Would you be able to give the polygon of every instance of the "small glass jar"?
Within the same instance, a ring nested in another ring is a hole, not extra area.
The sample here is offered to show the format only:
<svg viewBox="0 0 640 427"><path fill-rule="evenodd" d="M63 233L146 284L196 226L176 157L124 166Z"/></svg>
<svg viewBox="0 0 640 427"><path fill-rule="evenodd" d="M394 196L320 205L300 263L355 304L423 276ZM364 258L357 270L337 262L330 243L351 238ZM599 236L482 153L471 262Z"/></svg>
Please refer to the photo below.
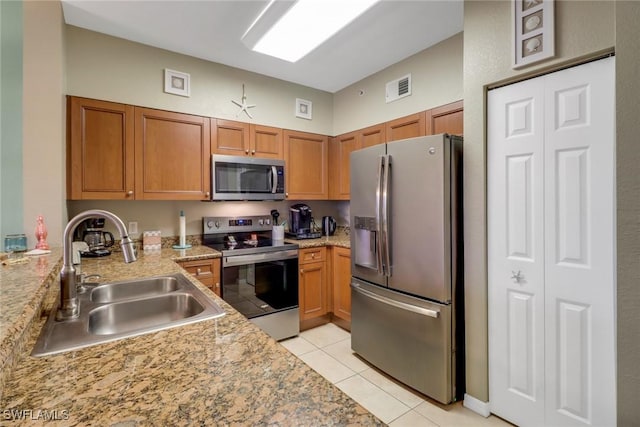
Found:
<svg viewBox="0 0 640 427"><path fill-rule="evenodd" d="M10 234L5 237L4 246L4 251L14 254L19 255L27 251L27 238L25 234Z"/></svg>

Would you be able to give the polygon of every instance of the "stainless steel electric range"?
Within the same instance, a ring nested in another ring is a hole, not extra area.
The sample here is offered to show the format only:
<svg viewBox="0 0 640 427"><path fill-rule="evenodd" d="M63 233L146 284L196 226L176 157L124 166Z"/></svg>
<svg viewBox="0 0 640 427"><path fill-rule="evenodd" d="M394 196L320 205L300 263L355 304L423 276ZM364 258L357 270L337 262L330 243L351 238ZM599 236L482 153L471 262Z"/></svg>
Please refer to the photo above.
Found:
<svg viewBox="0 0 640 427"><path fill-rule="evenodd" d="M221 293L224 300L255 324L273 337L278 340L297 335L299 330L298 285L298 245L272 240L272 221L269 215L261 216L231 217L203 217L203 244L222 253Z"/></svg>

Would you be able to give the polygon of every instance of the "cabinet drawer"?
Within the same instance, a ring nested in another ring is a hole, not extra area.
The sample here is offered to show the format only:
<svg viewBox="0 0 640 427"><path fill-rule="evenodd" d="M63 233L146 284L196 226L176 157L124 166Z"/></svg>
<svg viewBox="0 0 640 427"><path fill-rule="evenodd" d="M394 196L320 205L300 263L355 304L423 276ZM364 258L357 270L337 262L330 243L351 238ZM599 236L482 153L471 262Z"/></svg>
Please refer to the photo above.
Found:
<svg viewBox="0 0 640 427"><path fill-rule="evenodd" d="M326 257L326 247L318 247L316 248L308 248L299 250L299 264L302 264L312 262L325 261Z"/></svg>
<svg viewBox="0 0 640 427"><path fill-rule="evenodd" d="M186 261L178 262L181 266L203 284L214 291L215 293L219 295L220 259L208 259L206 260Z"/></svg>

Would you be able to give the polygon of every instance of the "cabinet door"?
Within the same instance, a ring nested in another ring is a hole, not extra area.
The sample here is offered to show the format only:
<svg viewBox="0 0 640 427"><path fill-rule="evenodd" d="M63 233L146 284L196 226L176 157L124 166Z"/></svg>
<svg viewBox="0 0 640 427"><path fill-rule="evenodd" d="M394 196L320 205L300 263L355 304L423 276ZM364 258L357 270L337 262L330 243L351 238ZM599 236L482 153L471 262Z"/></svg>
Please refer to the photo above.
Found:
<svg viewBox="0 0 640 427"><path fill-rule="evenodd" d="M135 137L136 159L136 199L157 200L209 200L210 182L210 140L209 119L203 117L135 107L136 121Z"/></svg>
<svg viewBox="0 0 640 427"><path fill-rule="evenodd" d="M233 155L242 156L250 154L250 127L248 123L239 122L219 119L211 119L211 152L217 154Z"/></svg>
<svg viewBox="0 0 640 427"><path fill-rule="evenodd" d="M351 320L351 291L350 287L351 279L351 254L350 249L338 247L332 247L332 259L333 305L333 315L350 322Z"/></svg>
<svg viewBox="0 0 640 427"><path fill-rule="evenodd" d="M386 139L387 142L422 136L432 133L427 128L426 112L424 112L417 113L387 122L385 127Z"/></svg>
<svg viewBox="0 0 640 427"><path fill-rule="evenodd" d="M293 200L315 200L328 198L328 180L327 176L328 166L328 136L287 130L284 133L284 140L286 176L286 184L287 198Z"/></svg>
<svg viewBox="0 0 640 427"><path fill-rule="evenodd" d="M210 259L190 261L180 261L179 264L188 272L203 284L213 291L216 295L221 296L220 291L220 258Z"/></svg>
<svg viewBox="0 0 640 427"><path fill-rule="evenodd" d="M459 101L439 107L438 107L431 110L431 125L432 133L435 134L447 133L453 135L463 135L463 101Z"/></svg>
<svg viewBox="0 0 640 427"><path fill-rule="evenodd" d="M331 145L331 149L329 183L329 198L333 200L350 200L350 153L360 148L360 139L359 134L355 132L345 134L332 138Z"/></svg>
<svg viewBox="0 0 640 427"><path fill-rule="evenodd" d="M67 193L69 199L134 199L134 110L132 106L83 98L69 97L67 101L68 126L67 181Z"/></svg>
<svg viewBox="0 0 640 427"><path fill-rule="evenodd" d="M361 130L359 131L360 137L360 142L361 148L365 148L374 145L381 144L386 142L385 135L385 124L379 124Z"/></svg>
<svg viewBox="0 0 640 427"><path fill-rule="evenodd" d="M282 129L273 127L251 124L250 127L250 154L256 157L266 158L283 159L283 138Z"/></svg>
<svg viewBox="0 0 640 427"><path fill-rule="evenodd" d="M314 262L300 265L299 286L299 294L300 320L307 320L323 316L327 314L326 287L326 262Z"/></svg>

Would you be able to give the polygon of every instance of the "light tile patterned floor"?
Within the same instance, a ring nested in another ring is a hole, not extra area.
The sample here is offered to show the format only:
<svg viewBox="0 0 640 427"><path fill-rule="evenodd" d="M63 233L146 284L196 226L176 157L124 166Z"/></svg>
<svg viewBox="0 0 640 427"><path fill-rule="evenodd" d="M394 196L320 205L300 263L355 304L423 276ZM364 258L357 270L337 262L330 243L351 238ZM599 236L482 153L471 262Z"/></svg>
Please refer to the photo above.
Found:
<svg viewBox="0 0 640 427"><path fill-rule="evenodd" d="M485 418L462 406L461 402L445 406L437 403L399 383L367 364L352 352L350 344L350 333L333 324L327 324L304 332L297 337L282 341L281 344L381 420L392 427L447 426L509 426L512 425L494 416Z"/></svg>

